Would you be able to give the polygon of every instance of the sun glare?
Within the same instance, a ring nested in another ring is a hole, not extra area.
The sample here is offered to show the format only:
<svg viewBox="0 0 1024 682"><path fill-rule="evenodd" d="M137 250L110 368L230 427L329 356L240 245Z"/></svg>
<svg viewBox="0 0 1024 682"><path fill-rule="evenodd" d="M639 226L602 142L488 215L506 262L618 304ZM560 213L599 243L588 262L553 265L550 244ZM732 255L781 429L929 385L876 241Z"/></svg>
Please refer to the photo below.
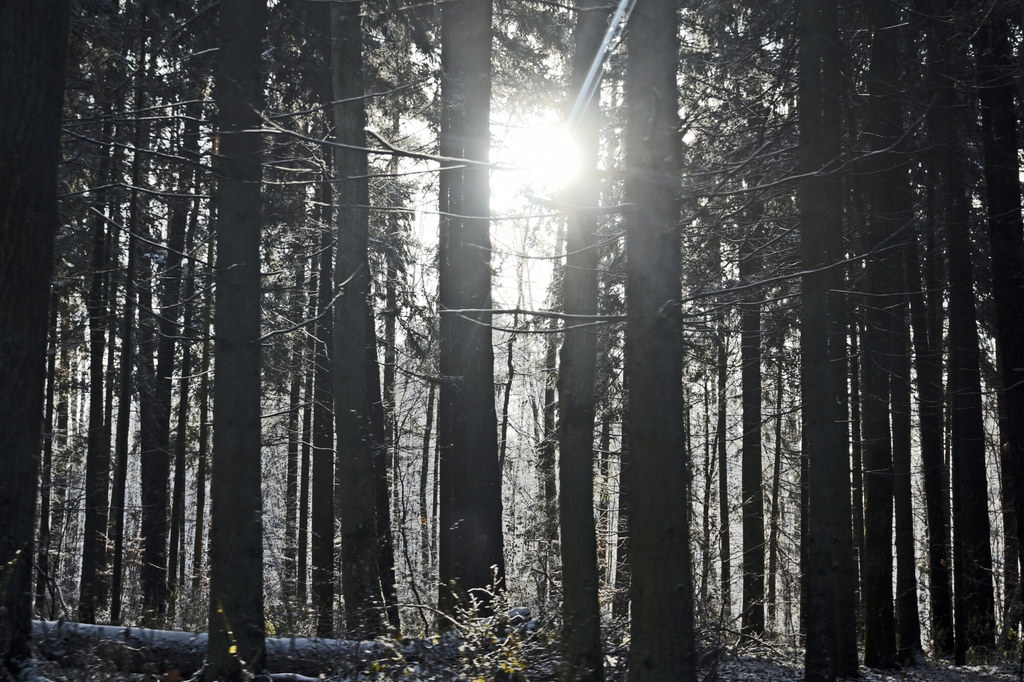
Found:
<svg viewBox="0 0 1024 682"><path fill-rule="evenodd" d="M495 207L500 210L510 208L512 204L533 198L548 198L564 189L577 177L581 170L581 157L575 141L562 126L539 126L510 129L493 151L497 166L491 178L492 191Z"/></svg>

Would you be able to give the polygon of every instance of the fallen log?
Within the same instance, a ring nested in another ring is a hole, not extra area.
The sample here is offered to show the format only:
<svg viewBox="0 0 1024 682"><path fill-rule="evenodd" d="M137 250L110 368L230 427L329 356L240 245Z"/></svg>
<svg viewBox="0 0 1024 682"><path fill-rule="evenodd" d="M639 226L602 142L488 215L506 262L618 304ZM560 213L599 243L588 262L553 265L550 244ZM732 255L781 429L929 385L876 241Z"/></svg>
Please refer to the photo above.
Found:
<svg viewBox="0 0 1024 682"><path fill-rule="evenodd" d="M83 652L87 652L123 672L146 672L164 675L176 671L175 677L188 678L203 667L207 648L207 634L105 625L96 625L67 622L33 621L33 642L37 657L55 661L67 667L80 667ZM315 638L266 638L267 672L295 674L295 679L360 669L375 661L415 661L420 659L422 643L410 640L400 643L385 641L356 641Z"/></svg>

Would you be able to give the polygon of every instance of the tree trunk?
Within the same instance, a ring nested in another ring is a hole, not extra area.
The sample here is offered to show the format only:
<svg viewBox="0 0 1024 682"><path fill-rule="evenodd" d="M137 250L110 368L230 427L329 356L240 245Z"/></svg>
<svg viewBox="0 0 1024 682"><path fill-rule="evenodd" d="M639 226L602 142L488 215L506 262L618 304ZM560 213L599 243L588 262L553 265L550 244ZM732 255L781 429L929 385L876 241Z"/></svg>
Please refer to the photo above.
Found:
<svg viewBox="0 0 1024 682"><path fill-rule="evenodd" d="M619 472L617 508L617 522L615 532L616 543L615 554L615 575L612 608L612 617L617 620L626 621L630 612L630 595L631 573L630 550L630 507L627 469L631 466L628 423L624 417L619 455Z"/></svg>
<svg viewBox="0 0 1024 682"><path fill-rule="evenodd" d="M598 569L594 508L594 447L596 335L593 327L566 323L558 379L559 413L559 489L560 543L563 587L562 616L563 680L604 680L601 642ZM580 177L568 192L569 203L578 208L567 215L566 242L566 264L563 275L564 312L569 315L596 316L598 295L597 272L598 258L595 214L587 207L597 207L600 189L596 172L601 121L599 97L594 96L579 113L579 119L569 121L584 158ZM575 28L570 91L583 93L594 55L598 54L608 17L598 0L580 0Z"/></svg>
<svg viewBox="0 0 1024 682"><path fill-rule="evenodd" d="M8 104L0 108L0 255L0 382L0 471L0 518L4 519L0 540L0 564L4 572L4 587L0 592L0 672L17 679L31 654L30 637L33 584L32 577L33 538L46 363L48 305L57 222L57 170L60 159L60 122L69 19L69 3L53 0L28 3L0 4L0 100Z"/></svg>
<svg viewBox="0 0 1024 682"><path fill-rule="evenodd" d="M898 252L885 249L909 219L906 168L895 148L903 134L899 82L899 55L896 7L886 0L875 0L870 6L872 25L871 55L867 86L870 100L866 130L872 154L868 162L870 207L865 245L870 254L865 264L866 289L861 377L861 406L865 520L862 582L865 617L865 665L888 670L897 667L895 618L893 594L893 445L890 417L896 409L893 403L894 355L902 351L895 343L903 322L896 317L901 309L896 293L902 286L902 261Z"/></svg>
<svg viewBox="0 0 1024 682"><path fill-rule="evenodd" d="M774 453L768 546L769 552L767 608L767 620L775 631L781 630L777 619L777 593L776 586L778 574L779 536L781 472L783 445L782 410L783 381L782 360L783 343L780 343L777 360L775 394L775 434Z"/></svg>
<svg viewBox="0 0 1024 682"><path fill-rule="evenodd" d="M109 258L106 233L106 217L103 213L105 193L99 192L92 207L95 212L92 229L90 289L86 303L89 322L89 418L86 459L85 516L78 611L78 620L88 623L95 622L99 606L100 576L104 571L106 560L106 539L110 469L110 441L103 438L108 435L104 416L104 391L105 385L104 356L109 315L107 309L106 274ZM111 151L105 148L99 170L99 185L107 184L111 175ZM106 122L103 126L103 139L111 139L112 123ZM109 116L109 105L102 108Z"/></svg>
<svg viewBox="0 0 1024 682"><path fill-rule="evenodd" d="M355 149L336 147L334 153L336 171L337 231L337 257L333 281L339 293L333 314L332 357L345 361L332 363L332 381L337 439L336 482L340 540L341 580L347 631L359 639L375 637L384 631L375 510L374 432L371 425L369 381L378 382L376 356L370 357L368 339L375 333L369 308L370 278L368 255L368 193L366 155ZM363 96L362 34L359 2L330 7L333 91L334 105L335 139L346 146L364 147L366 118ZM386 479L386 470L375 474Z"/></svg>
<svg viewBox="0 0 1024 682"><path fill-rule="evenodd" d="M200 383L198 396L199 436L195 485L196 489L196 498L192 580L192 594L198 593L204 573L204 539L207 475L209 455L208 451L210 438L209 433L210 422L209 413L211 347L212 343L211 331L213 302L211 293L213 288L213 273L208 271L206 279L203 313L202 349L200 363ZM215 254L215 243L212 235L207 246L206 262L212 264Z"/></svg>
<svg viewBox="0 0 1024 682"><path fill-rule="evenodd" d="M440 151L444 157L468 159L470 163L443 169L440 178L439 304L440 308L441 376L439 407L441 518L439 529L439 607L450 614L458 605L467 605L471 594L478 599L479 613L491 612L491 598L484 588L497 587L504 574L501 473L498 466L497 423L493 386L493 355L489 312L449 313L461 309L488 311L491 307L491 279L489 223L489 170L478 163L487 161L490 146L491 32L491 0L452 0L441 7L441 33L442 53Z"/></svg>
<svg viewBox="0 0 1024 682"><path fill-rule="evenodd" d="M138 282L139 276L137 235L139 234L141 208L137 188L141 186L144 169L142 154L138 150L144 149L148 139L148 122L137 116L134 122L134 149L131 174L132 186L127 224L128 240L128 253L125 277L125 301L122 315L117 424L115 444L115 468L109 520L114 545L111 587L111 623L120 624L122 617L124 562L125 506L132 412L131 408L133 395L132 376L136 366L135 339L142 339L136 324L136 310L139 298ZM138 64L147 63L147 31L148 5L143 5L139 35ZM144 78L137 79L133 100L136 108L140 112L145 105Z"/></svg>
<svg viewBox="0 0 1024 682"><path fill-rule="evenodd" d="M285 546L283 588L283 596L288 614L293 614L296 604L298 533L297 524L299 509L300 461L300 408L301 392L305 370L304 355L305 339L296 340L293 350L290 374L288 418L288 434L285 499ZM295 282L295 291L293 295L293 313L295 320L301 320L306 311L302 300L305 286L305 260L299 260L296 265Z"/></svg>
<svg viewBox="0 0 1024 682"><path fill-rule="evenodd" d="M334 503L333 484L335 475L334 448L334 431L332 421L331 348L332 326L331 316L333 283L333 239L326 229L321 236L319 269L318 276L316 346L313 353L314 379L312 430L311 499L311 592L316 621L315 631L318 636L327 637L335 633L333 620L335 587L334 570ZM321 200L325 206L331 206L330 185L325 181L322 186ZM329 209L325 208L325 218L329 218Z"/></svg>
<svg viewBox="0 0 1024 682"><path fill-rule="evenodd" d="M36 552L36 581L34 603L35 612L46 617L55 610L51 599L51 609L46 609L46 593L53 592L49 582L54 579L50 558L50 512L53 475L54 408L54 401L56 392L57 372L56 362L58 341L57 314L60 303L60 295L51 287L49 311L45 404L43 422L43 449L40 476L40 500L38 536Z"/></svg>
<svg viewBox="0 0 1024 682"><path fill-rule="evenodd" d="M1002 378L1001 396L1006 412L1005 427L1006 476L1015 514L1016 543L1006 540L1006 546L1024 547L1024 480L1024 303L1024 223L1022 219L1019 175L1017 113L1014 103L1017 65L1010 43L1010 36L1019 26L1009 7L995 6L973 38L977 63L978 94L981 106L985 183L987 198L988 233L991 253L993 293L995 301L997 336ZM1007 598L1011 592L1007 583ZM1009 562L1016 564L1014 555ZM1007 576L1012 574L1008 564ZM1015 564L1012 573L1018 572Z"/></svg>
<svg viewBox="0 0 1024 682"><path fill-rule="evenodd" d="M955 661L963 665L969 650L985 651L992 646L994 634L994 609L985 463L985 439L980 389L978 332L974 295L974 271L971 259L970 200L964 174L966 162L960 141L966 113L953 88L957 67L953 61L952 37L946 23L937 23L932 65L938 89L938 100L932 114L935 138L942 145L939 158L941 191L948 243L949 265L949 389L951 397L951 454L953 535L954 605L956 616L954 623ZM948 4L943 1L935 10L938 17L948 18Z"/></svg>
<svg viewBox="0 0 1024 682"><path fill-rule="evenodd" d="M928 537L929 612L931 616L932 649L938 656L948 656L954 651L953 630L952 587L950 581L949 501L948 472L944 462L942 359L941 341L943 322L940 267L941 258L935 247L934 192L930 190L928 200L929 210L925 226L927 239L924 245L928 253L923 287L918 253L921 247L913 240L908 247L909 260L908 265L911 323L913 333L914 367L917 380L920 449L922 465L926 525ZM933 169L928 175L935 177Z"/></svg>
<svg viewBox="0 0 1024 682"><path fill-rule="evenodd" d="M428 397L421 455L421 463L419 485L420 537L420 549L421 575L430 583L429 577L430 571L430 550L432 527L430 512L427 501L428 476L430 467L431 444L431 434L433 426L433 416L435 405L436 384L431 381L428 388Z"/></svg>
<svg viewBox="0 0 1024 682"><path fill-rule="evenodd" d="M716 337L716 363L717 383L716 392L717 400L715 445L718 468L719 536L720 550L721 612L720 616L723 627L730 627L732 619L732 599L730 511L728 490L729 474L728 468L727 429L727 395L728 357L726 333L724 322L720 317ZM720 247L714 249L719 252Z"/></svg>
<svg viewBox="0 0 1024 682"><path fill-rule="evenodd" d="M842 258L841 179L834 170L825 176L822 171L839 160L840 128L837 86L843 82L839 74L839 37L833 1L802 0L798 3L800 160L803 177L798 189L802 267L801 370L805 499L801 550L805 569L803 613L806 636L805 673L807 680L828 680L856 669L855 611L852 542L848 496L850 487L848 439L843 437L846 419L845 342L846 313L837 292L842 290L842 269L835 264Z"/></svg>
<svg viewBox="0 0 1024 682"><path fill-rule="evenodd" d="M193 317L195 288L195 262L192 258L181 271L184 292L180 299L182 318L181 366L177 408L174 459L174 474L171 499L171 520L168 565L168 588L172 618L179 596L178 592L183 582L185 558L184 545L187 430L190 403L190 393L193 358L191 340L194 335ZM199 117L201 113L196 103L188 103L186 107L186 120L180 152L186 161L186 166L179 175L179 193L185 196L194 191L199 161ZM173 203L172 211L180 212L179 221L188 220L182 252L191 255L198 223L198 200L193 200L190 207L187 198Z"/></svg>
<svg viewBox="0 0 1024 682"><path fill-rule="evenodd" d="M317 337L319 325L313 327L312 332L306 335L303 368L305 376L304 383L304 405L302 417L302 429L299 500L298 558L296 596L296 600L300 607L306 607L309 582L311 487L312 449L314 435L313 424L314 405L316 401L314 381L318 359L317 351L318 345ZM307 296L307 315L310 320L316 318L319 309L318 282L316 271L316 261L310 263L310 292ZM329 222L330 214L330 194L329 187L326 182L321 184L322 204L321 208L325 224Z"/></svg>
<svg viewBox="0 0 1024 682"><path fill-rule="evenodd" d="M765 627L765 555L762 444L761 314L759 300L762 294L755 288L740 307L741 324L742 440L742 471L741 475L743 554L743 588L742 629L744 633L755 636L763 634ZM756 254L759 223L754 221L740 245L739 273L742 282L749 284L761 274L760 256ZM752 216L759 220L762 210L756 210Z"/></svg>
<svg viewBox="0 0 1024 682"><path fill-rule="evenodd" d="M631 593L632 609L629 680L696 680L693 603L687 507L683 432L681 270L679 217L679 183L681 163L676 77L679 46L677 4L671 0L639 0L632 13L628 33L625 202L633 208L625 214L627 259L626 274L627 321L624 374L629 386L627 409L632 452L641 454L630 461L624 484L630 488Z"/></svg>
<svg viewBox="0 0 1024 682"><path fill-rule="evenodd" d="M923 658L918 603L914 527L911 455L912 449L910 351L910 342L906 300L899 305L900 322L894 338L896 353L893 358L892 393L892 412L895 547L897 564L896 581L896 611L898 662L902 666L912 665Z"/></svg>
<svg viewBox="0 0 1024 682"><path fill-rule="evenodd" d="M261 351L260 334L261 308L260 260L262 153L260 114L263 104L263 79L260 68L266 17L266 0L222 0L217 30L219 51L214 83L220 135L216 197L218 209L216 306L214 316L215 394L211 499L209 644L205 680L246 680L265 668L263 574L261 429L260 388Z"/></svg>

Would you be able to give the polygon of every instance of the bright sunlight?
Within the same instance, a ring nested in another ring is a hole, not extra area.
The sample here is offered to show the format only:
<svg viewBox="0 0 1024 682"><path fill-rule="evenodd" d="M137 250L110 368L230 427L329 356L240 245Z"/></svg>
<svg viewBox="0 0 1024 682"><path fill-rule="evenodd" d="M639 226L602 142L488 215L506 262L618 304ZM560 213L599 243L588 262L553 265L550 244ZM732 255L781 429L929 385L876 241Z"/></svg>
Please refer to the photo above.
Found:
<svg viewBox="0 0 1024 682"><path fill-rule="evenodd" d="M541 124L534 126L508 127L504 135L496 135L492 156L497 165L491 176L492 205L497 213L507 212L522 205L524 201L534 198L550 198L568 186L581 170L581 157L574 139L562 126Z"/></svg>

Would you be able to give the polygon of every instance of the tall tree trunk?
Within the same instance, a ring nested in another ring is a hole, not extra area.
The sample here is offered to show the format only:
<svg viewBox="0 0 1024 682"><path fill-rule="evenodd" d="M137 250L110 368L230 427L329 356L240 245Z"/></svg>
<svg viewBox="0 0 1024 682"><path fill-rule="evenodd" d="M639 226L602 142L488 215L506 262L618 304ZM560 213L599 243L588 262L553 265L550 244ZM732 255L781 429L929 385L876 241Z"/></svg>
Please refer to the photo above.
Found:
<svg viewBox="0 0 1024 682"><path fill-rule="evenodd" d="M316 622L315 631L318 636L325 637L334 635L334 598L335 590L334 567L334 504L333 483L335 475L334 449L333 406L331 379L331 349L332 325L331 318L333 283L333 240L326 226L320 240L320 258L318 276L316 346L313 353L314 383L312 428L311 499L311 590ZM331 192L329 183L325 180L322 184L321 199L325 207L324 226L330 225Z"/></svg>
<svg viewBox="0 0 1024 682"><path fill-rule="evenodd" d="M779 537L781 472L783 445L782 410L783 383L782 358L783 345L781 342L778 351L775 383L774 452L768 546L769 551L768 570L767 619L775 631L781 630L777 619L777 593L776 586L778 574Z"/></svg>
<svg viewBox="0 0 1024 682"><path fill-rule="evenodd" d="M625 621L630 614L630 587L631 581L630 542L630 509L629 486L627 485L628 469L631 465L628 417L624 417L619 455L619 473L617 507L617 522L615 532L615 575L612 608L613 619Z"/></svg>
<svg viewBox="0 0 1024 682"><path fill-rule="evenodd" d="M370 279L368 256L368 194L366 155L355 148L364 147L366 118L363 96L362 34L359 2L330 6L335 140L353 148L335 147L337 219L337 257L333 281L339 293L333 316L332 357L345 360L332 363L332 380L337 439L336 480L340 541L341 581L348 635L364 640L382 634L384 627L375 507L375 480L386 479L386 469L374 472L375 437L371 423L370 381L374 382L379 397L376 355L371 356L368 341L375 332L369 307Z"/></svg>
<svg viewBox="0 0 1024 682"><path fill-rule="evenodd" d="M396 396L396 372L397 366L396 323L398 315L398 298L397 289L400 267L397 241L402 227L396 213L389 216L389 238L384 245L385 275L384 347L382 372L376 372L376 332L371 308L368 334L374 365L372 374L369 378L371 391L376 384L382 399L374 404L374 414L381 414L382 436L375 450L376 502L376 519L379 548L378 557L379 568L389 624L400 632L400 614L398 606L397 581L395 574L395 553L391 519L391 498L389 481L396 480L397 474L390 477L388 463L393 460L392 470L397 471L400 456ZM403 204L397 184L393 184L393 192L389 193L388 206L397 207ZM392 115L392 131L398 136L400 128L400 114L396 109ZM389 173L397 174L399 158L396 154L388 161Z"/></svg>
<svg viewBox="0 0 1024 682"><path fill-rule="evenodd" d="M593 327L574 324L571 319L566 323L558 379L559 413L559 489L560 541L563 592L562 613L563 680L604 680L601 642L597 548L594 509L594 447L596 335ZM598 312L596 217L589 207L597 207L600 189L596 171L601 121L599 98L595 95L569 124L585 157L579 178L569 191L569 202L578 208L567 215L566 256L562 291L566 315L593 316ZM598 0L580 0L575 28L570 91L582 93L587 89L587 78L595 54L599 53L608 15Z"/></svg>
<svg viewBox="0 0 1024 682"><path fill-rule="evenodd" d="M396 471L399 463L399 453L388 426L382 394L375 321L372 309L367 305L365 312L368 319L366 323L368 368L366 393L370 406L370 427L374 475L374 494L377 567L387 624L396 631L400 631L400 613L398 605L397 582L395 570L395 544L392 528L391 506L392 500L391 471ZM396 504L402 505L402 501L397 499Z"/></svg>
<svg viewBox="0 0 1024 682"><path fill-rule="evenodd" d="M166 256L159 274L161 285L160 312L156 319L157 334L155 375L152 380L152 395L148 401L151 414L146 429L151 431L147 446L141 452L141 488L143 552L143 611L146 622L153 624L161 623L168 607L170 585L168 575L168 523L170 460L170 421L175 344L180 332L179 318L182 254L187 223L187 209L181 197L171 200L167 239ZM149 365L149 350L144 364Z"/></svg>
<svg viewBox="0 0 1024 682"><path fill-rule="evenodd" d="M742 465L741 479L743 539L743 590L742 631L747 634L760 636L765 630L765 555L762 444L761 314L759 301L761 291L754 289L740 306L741 324L742 438ZM760 256L756 254L759 223L753 222L740 246L739 273L742 281L749 284L761 274ZM761 210L756 210L752 216L759 220Z"/></svg>
<svg viewBox="0 0 1024 682"><path fill-rule="evenodd" d="M557 567L555 557L559 553L557 464L557 413L558 409L557 386L557 365L558 343L554 331L557 323L552 319L545 341L543 408L540 439L538 446L538 464L541 488L540 532L538 543L540 569L542 573L538 587L538 601L543 607L548 604L549 587L555 580L554 574ZM560 228L556 240L556 252L562 245Z"/></svg>
<svg viewBox="0 0 1024 682"><path fill-rule="evenodd" d="M833 1L802 0L798 3L800 163L804 175L798 189L802 266L801 371L805 499L803 512L802 555L805 568L804 625L806 634L805 673L807 680L828 680L856 669L855 615L852 542L849 499L850 478L848 441L843 432L846 423L845 342L846 312L841 305L842 269L835 264L842 258L841 179L831 165L838 162L840 151L840 122L837 91L842 81L839 71L839 35Z"/></svg>
<svg viewBox="0 0 1024 682"><path fill-rule="evenodd" d="M311 454L313 434L313 416L315 399L314 386L317 340L315 331L307 335L303 358L304 386L303 390L304 402L302 413L302 428L299 496L298 505L298 555L296 597L297 604L303 608L307 605L309 556L309 547L311 479ZM307 311L308 319L315 319L318 310L317 279L314 268L316 263L310 263L310 292L307 296ZM321 209L325 214L330 215L329 203ZM324 187L324 194L330 199L328 188Z"/></svg>
<svg viewBox="0 0 1024 682"><path fill-rule="evenodd" d="M430 382L428 390L428 397L421 455L421 463L419 485L420 537L421 574L429 581L430 561L430 550L432 521L427 501L428 476L430 467L431 441L431 434L433 426L433 415L435 407L436 386L434 382Z"/></svg>
<svg viewBox="0 0 1024 682"><path fill-rule="evenodd" d="M977 62L978 94L981 105L985 184L987 195L987 221L992 263L992 279L1002 380L1001 396L1005 409L1007 475L1016 521L1016 547L1024 547L1024 489L1024 224L1022 220L1019 172L1017 112L1015 102L1017 64L1009 38L1019 26L1020 15L1013 16L1011 7L995 5L973 37Z"/></svg>
<svg viewBox="0 0 1024 682"><path fill-rule="evenodd" d="M715 445L718 468L719 536L721 574L721 620L724 627L728 627L732 620L732 597L730 512L728 483L729 479L727 439L727 395L728 357L726 333L724 322L720 317L716 337L716 363L717 383L716 392L717 400Z"/></svg>
<svg viewBox="0 0 1024 682"><path fill-rule="evenodd" d="M0 671L17 680L31 655L29 638L31 630L33 535L46 363L48 304L57 221L57 170L60 157L60 122L69 19L69 2L56 0L28 3L0 4L0 100L7 104L0 108L0 269L0 359L0 469L0 518L5 519L0 534L0 561L4 574L4 587L0 592Z"/></svg>
<svg viewBox="0 0 1024 682"><path fill-rule="evenodd" d="M855 307L851 305L849 327L850 348L848 368L850 391L851 469L852 515L854 546L859 576L861 572L864 555L864 507L863 466L861 398L860 341L863 336L859 316ZM856 273L851 277L856 279Z"/></svg>
<svg viewBox="0 0 1024 682"><path fill-rule="evenodd" d="M446 164L440 176L441 214L439 255L440 357L441 384L439 406L441 517L439 529L439 607L449 613L461 604L467 604L471 593L477 598L481 614L491 611L490 596L480 590L503 580L502 491L497 442L497 422L493 388L493 355L489 312L450 313L454 310L490 311L491 305L491 280L489 222L489 169L478 164L487 160L490 146L491 32L492 4L490 0L452 0L441 7L442 119L440 129L441 156L470 160L455 167Z"/></svg>
<svg viewBox="0 0 1024 682"><path fill-rule="evenodd" d="M56 363L58 339L57 314L60 303L60 297L56 290L51 288L49 307L49 315L45 404L43 422L43 447L40 477L40 499L38 535L36 551L36 576L34 605L35 613L42 618L52 618L54 604L49 611L46 607L46 597L51 580L55 580L52 570L50 558L50 515L53 473L54 411L57 377Z"/></svg>
<svg viewBox="0 0 1024 682"><path fill-rule="evenodd" d="M260 114L263 104L263 79L260 69L267 11L265 0L222 0L217 30L219 49L215 78L215 96L220 134L216 199L218 207L214 354L216 358L213 459L211 487L209 638L205 680L248 680L265 668L264 632L260 383L261 355L260 332L261 310L260 260L262 153Z"/></svg>
<svg viewBox="0 0 1024 682"><path fill-rule="evenodd" d="M296 340L291 356L288 416L287 428L288 432L285 500L285 546L283 588L283 595L288 613L292 615L296 605L298 531L297 524L299 508L300 462L300 400L305 368L303 363L305 340ZM301 320L305 312L303 297L305 286L305 260L297 260L295 276L295 291L293 295L293 315L295 320Z"/></svg>
<svg viewBox="0 0 1024 682"><path fill-rule="evenodd" d="M953 614L950 576L949 503L948 470L944 462L942 359L941 343L943 322L942 304L941 259L935 245L934 191L929 191L925 247L928 254L922 287L919 254L921 248L914 239L908 246L909 261L908 266L911 318L919 420L919 435L928 540L929 611L931 620L931 649L939 656L949 656L953 651Z"/></svg>
<svg viewBox="0 0 1024 682"><path fill-rule="evenodd" d="M679 207L681 161L676 78L679 45L677 3L671 0L638 0L631 16L628 35L625 202L633 208L625 215L627 260L626 279L627 320L624 374L629 385L627 409L632 451L641 455L630 460L625 482L630 489L631 592L632 610L629 680L696 680L693 604L686 489L683 422L681 273Z"/></svg>
<svg viewBox="0 0 1024 682"><path fill-rule="evenodd" d="M115 444L115 467L109 519L114 545L112 567L110 622L120 625L122 617L124 566L125 505L132 416L132 376L136 366L135 339L142 339L136 324L136 310L139 300L139 276L137 235L140 231L140 215L141 209L138 189L142 184L144 161L140 151L147 143L149 134L148 123L141 117L136 117L134 124L134 149L131 174L132 186L126 230L128 234L128 253L125 277L125 301L122 313L117 425ZM147 22L150 5L143 3L140 20L138 64L147 63ZM141 75L137 77L133 100L137 110L141 111L145 105L145 82Z"/></svg>
<svg viewBox="0 0 1024 682"><path fill-rule="evenodd" d="M700 581L699 585L697 607L705 611L710 603L708 594L713 566L711 559L711 538L712 532L711 515L712 493L714 478L716 470L715 449L712 442L710 413L711 393L709 377L705 374L703 385L703 431L704 435L703 450L703 460L704 476L701 535L700 544L702 557Z"/></svg>
<svg viewBox="0 0 1024 682"><path fill-rule="evenodd" d="M198 593L204 573L204 533L206 514L206 494L210 436L209 431L211 423L209 418L210 372L212 341L211 331L213 306L212 292L213 288L213 272L208 272L205 278L205 290L203 316L202 346L200 364L200 384L197 399L198 404L199 432L196 476L195 480L196 494L192 578L192 594ZM207 245L206 263L212 263L215 256L215 241L212 234Z"/></svg>
<svg viewBox="0 0 1024 682"><path fill-rule="evenodd" d="M902 286L901 253L885 248L910 217L902 207L908 205L906 168L895 148L903 134L899 86L899 55L896 7L886 0L874 0L869 7L872 25L871 55L867 86L870 100L866 130L872 154L868 161L870 206L865 244L870 254L865 263L866 290L861 377L861 407L865 521L862 583L865 618L865 666L888 669L897 667L895 617L893 594L893 445L890 418L894 411L892 384L895 354L902 351L894 342L903 322L896 317L901 308L896 293Z"/></svg>
<svg viewBox="0 0 1024 682"><path fill-rule="evenodd" d="M1005 615L1002 632L1007 633L1012 629L1018 629L1021 612L1021 600L1018 594L1020 587L1019 550L1015 504L1013 464L1011 457L1009 444L1010 432L1005 395L1000 381L997 406L1000 438L999 443L1000 495L1001 516L1003 535L1003 577L1004 597L1002 607ZM1001 366L1005 361L997 340L996 348L997 362L1000 366L1000 375L1006 373Z"/></svg>
<svg viewBox="0 0 1024 682"><path fill-rule="evenodd" d="M985 439L980 389L978 332L974 295L974 271L971 259L970 200L964 175L965 155L960 146L961 130L965 125L966 113L952 85L958 70L954 61L950 24L937 22L934 51L931 55L938 91L938 101L932 111L935 137L942 145L939 162L944 216L947 231L949 262L949 369L953 535L954 605L956 616L954 623L955 660L962 665L969 650L984 651L992 646L994 634L994 609L985 462ZM934 10L945 21L949 17L949 2L943 1Z"/></svg>
<svg viewBox="0 0 1024 682"><path fill-rule="evenodd" d="M92 230L90 287L86 303L89 322L89 420L87 441L85 495L85 518L79 591L78 618L83 623L95 623L99 606L100 576L104 571L106 560L106 541L110 463L110 444L105 420L104 403L105 374L104 369L104 357L109 314L106 306L108 297L106 289L108 261L107 216L103 214L105 193L99 192L92 207L94 212ZM109 148L102 151L98 181L101 186L107 184L111 175L111 152ZM103 126L103 139L111 139L112 125L108 120ZM106 103L102 109L109 115L110 106ZM105 98L105 91L100 97Z"/></svg>
<svg viewBox="0 0 1024 682"><path fill-rule="evenodd" d="M896 612L898 659L900 665L911 665L923 658L918 603L915 549L911 455L912 449L910 355L910 341L906 300L899 305L899 328L895 330L892 384L892 413L895 545L897 566L896 579Z"/></svg>
<svg viewBox="0 0 1024 682"><path fill-rule="evenodd" d="M168 565L168 587L172 619L179 596L178 592L183 582L185 558L184 549L186 462L188 423L193 356L192 351L194 297L195 293L195 261L191 257L180 274L185 287L179 303L182 308L181 377L179 384L174 457L174 474L171 499L171 519ZM197 103L188 103L185 108L186 120L180 149L186 165L179 175L179 193L184 197L172 204L172 210L183 214L178 220L187 221L182 251L184 255L192 253L198 222L199 209L198 200L188 201L185 197L194 191L199 161L199 118L201 114Z"/></svg>

